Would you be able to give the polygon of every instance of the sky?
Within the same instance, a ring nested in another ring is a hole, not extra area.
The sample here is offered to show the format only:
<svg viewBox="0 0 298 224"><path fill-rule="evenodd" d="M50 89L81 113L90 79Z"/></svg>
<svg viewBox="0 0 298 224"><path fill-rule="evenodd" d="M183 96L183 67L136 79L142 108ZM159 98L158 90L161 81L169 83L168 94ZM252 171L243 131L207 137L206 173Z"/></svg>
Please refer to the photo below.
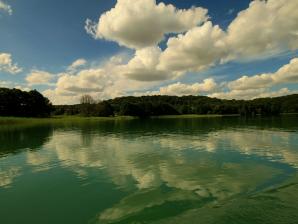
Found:
<svg viewBox="0 0 298 224"><path fill-rule="evenodd" d="M262 97L273 97L298 93L298 0L240 0L161 0L68 0L0 0L0 87L17 88L26 91L36 89L50 99L53 104L77 104L81 96L87 94L97 100L101 100L130 95L134 96L149 95L203 95L226 99L250 99Z"/></svg>

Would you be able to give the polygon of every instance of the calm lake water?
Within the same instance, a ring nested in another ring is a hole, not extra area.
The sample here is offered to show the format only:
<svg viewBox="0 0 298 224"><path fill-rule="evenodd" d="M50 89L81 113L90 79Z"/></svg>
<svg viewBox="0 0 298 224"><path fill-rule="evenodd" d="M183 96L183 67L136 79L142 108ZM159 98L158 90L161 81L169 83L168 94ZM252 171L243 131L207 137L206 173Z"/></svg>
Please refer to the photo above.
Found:
<svg viewBox="0 0 298 224"><path fill-rule="evenodd" d="M156 223L249 224L269 224L298 223L298 117L293 115L276 118L243 119L230 117L222 118L166 119L83 122L64 122L52 124L32 126L0 126L0 223L7 224L26 223L30 224L103 223Z"/></svg>

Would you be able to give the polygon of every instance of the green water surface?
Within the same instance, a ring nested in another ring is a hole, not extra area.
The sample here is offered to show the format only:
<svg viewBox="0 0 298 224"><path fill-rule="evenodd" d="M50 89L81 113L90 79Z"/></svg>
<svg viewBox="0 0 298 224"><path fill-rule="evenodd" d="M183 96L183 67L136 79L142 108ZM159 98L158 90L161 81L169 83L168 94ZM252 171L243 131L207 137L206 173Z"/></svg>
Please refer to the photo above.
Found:
<svg viewBox="0 0 298 224"><path fill-rule="evenodd" d="M45 124L25 125L0 125L0 224L34 224L135 223L159 223L246 224L284 224L298 223L298 116L293 115L274 118L241 119L237 117L125 120L49 122Z"/></svg>

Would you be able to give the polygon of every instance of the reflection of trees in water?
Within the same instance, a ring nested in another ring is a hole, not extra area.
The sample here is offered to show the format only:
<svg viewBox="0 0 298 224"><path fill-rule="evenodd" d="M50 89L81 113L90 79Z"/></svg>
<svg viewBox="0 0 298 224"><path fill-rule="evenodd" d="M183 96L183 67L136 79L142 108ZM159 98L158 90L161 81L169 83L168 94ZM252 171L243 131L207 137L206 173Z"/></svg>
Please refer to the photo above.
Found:
<svg viewBox="0 0 298 224"><path fill-rule="evenodd" d="M52 135L53 133L53 128L50 126L21 127L15 126L16 127L13 126L6 128L1 128L0 131L0 156L4 154L4 155L8 153L15 153L22 149L35 149L39 148L47 142Z"/></svg>
<svg viewBox="0 0 298 224"><path fill-rule="evenodd" d="M14 152L19 149L32 148L30 149L38 148L46 142L52 134L54 129L66 131L73 130L80 131L85 146L92 144L92 135L96 134L107 135L114 134L119 136L134 137L138 137L140 134L145 135L170 134L198 134L236 128L249 127L260 129L276 128L280 129L283 128L289 130L297 130L297 115L280 117L247 119L231 117L208 118L196 119L156 119L116 120L93 122L95 121L71 122L63 122L50 125L24 127L20 126L12 126L0 129L0 154L11 152Z"/></svg>
<svg viewBox="0 0 298 224"><path fill-rule="evenodd" d="M160 119L143 119L121 120L116 120L96 122L85 122L76 127L78 127L83 130L95 133L108 134L128 135L135 134L140 134L146 135L163 133L166 134L176 133L185 134L189 134L211 132L218 130L223 130L237 128L269 129L292 130L296 131L298 129L297 118L297 114L292 116L270 117L242 118L240 117L215 117L176 119L178 118Z"/></svg>
<svg viewBox="0 0 298 224"><path fill-rule="evenodd" d="M0 132L0 158L3 162L0 167L0 187L7 187L11 186L16 178L22 174L23 164L15 163L9 164L5 164L5 158L1 158L2 156L6 156L8 154L21 152L19 151L24 150L36 150L38 149L48 142L53 133L52 127L48 126L10 126L8 127L1 127ZM40 157L35 159L35 153L28 151L27 154L29 160L34 161L34 160L40 164L46 160L39 161Z"/></svg>

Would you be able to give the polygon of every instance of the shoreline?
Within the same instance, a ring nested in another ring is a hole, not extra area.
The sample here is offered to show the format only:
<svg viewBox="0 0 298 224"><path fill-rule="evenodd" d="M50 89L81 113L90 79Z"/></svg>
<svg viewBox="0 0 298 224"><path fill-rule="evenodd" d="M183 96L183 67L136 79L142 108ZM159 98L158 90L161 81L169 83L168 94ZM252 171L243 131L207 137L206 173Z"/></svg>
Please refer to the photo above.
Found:
<svg viewBox="0 0 298 224"><path fill-rule="evenodd" d="M130 116L125 116L103 117L91 117L73 116L69 116L65 115L67 116L54 116L46 118L37 118L15 117L0 117L0 125L7 125L30 124L38 124L62 122L89 122L110 121L131 120L138 119L142 119L142 118ZM146 118L147 119L184 119L207 118L211 118L232 117L240 117L240 115L239 114L217 115L216 114L204 115L188 114L190 115L172 115L154 116ZM297 113L288 113L284 114L279 115L281 116L294 115L298 115ZM260 118L260 115L255 116Z"/></svg>
<svg viewBox="0 0 298 224"><path fill-rule="evenodd" d="M16 117L0 117L0 125L8 125L29 124L37 124L63 122L93 122L108 121L112 121L129 120L142 119L142 118L130 116L125 116L103 117L93 117L73 116L69 116L65 115L67 116L55 116L43 118L38 118ZM163 116L154 116L146 118L144 119L182 119L203 118L209 118L230 117L235 117L240 115L165 115Z"/></svg>

